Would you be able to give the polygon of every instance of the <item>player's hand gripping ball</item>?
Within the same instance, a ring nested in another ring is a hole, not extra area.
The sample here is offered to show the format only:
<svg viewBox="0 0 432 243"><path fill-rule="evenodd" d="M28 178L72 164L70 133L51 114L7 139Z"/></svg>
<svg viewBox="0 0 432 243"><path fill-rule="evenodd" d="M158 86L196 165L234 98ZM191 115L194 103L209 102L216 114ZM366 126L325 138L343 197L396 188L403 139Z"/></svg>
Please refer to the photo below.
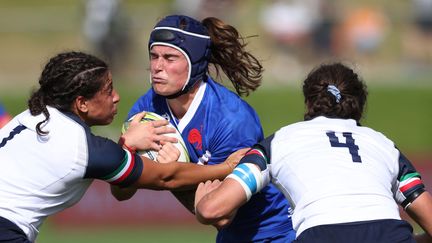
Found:
<svg viewBox="0 0 432 243"><path fill-rule="evenodd" d="M188 152L184 141L179 131L178 131L170 122L168 126L175 128L176 132L177 133L168 133L164 135L169 136L177 138L178 142L174 144L176 147L180 152L180 156L178 160L180 162L190 162L190 160ZM166 119L156 113L150 112L146 112L145 116L142 118L141 122L146 122L158 120L164 120ZM152 160L157 161L156 159L158 155L158 152L153 150L146 150L142 151L137 151L137 153L148 158ZM134 116L132 116L128 121L124 122L121 130L122 134L128 129L129 125L129 124L132 120Z"/></svg>

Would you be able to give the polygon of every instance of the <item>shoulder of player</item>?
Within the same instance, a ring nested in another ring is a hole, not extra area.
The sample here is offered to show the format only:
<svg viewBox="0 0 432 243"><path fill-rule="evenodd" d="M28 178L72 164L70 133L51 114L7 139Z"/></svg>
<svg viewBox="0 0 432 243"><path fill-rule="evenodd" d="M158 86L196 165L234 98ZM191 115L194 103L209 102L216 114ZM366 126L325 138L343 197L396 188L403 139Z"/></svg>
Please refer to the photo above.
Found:
<svg viewBox="0 0 432 243"><path fill-rule="evenodd" d="M147 104L151 102L155 99L157 100L161 100L165 99L163 97L156 94L153 90L154 89L149 89L149 90L138 98L135 102L133 106L140 106L144 104Z"/></svg>
<svg viewBox="0 0 432 243"><path fill-rule="evenodd" d="M240 96L233 91L221 84L209 78L207 81L207 91L206 95L209 95L210 97L214 97L223 101L239 102L243 101Z"/></svg>
<svg viewBox="0 0 432 243"><path fill-rule="evenodd" d="M207 107L211 107L212 110L208 110L212 113L216 112L216 110L218 114L223 114L223 116L217 115L221 119L247 119L250 117L256 117L258 116L255 110L247 102L242 99L237 95L229 91L231 93L222 93L210 95L205 97L207 100Z"/></svg>
<svg viewBox="0 0 432 243"><path fill-rule="evenodd" d="M148 91L143 95L139 97L131 107L126 118L127 119L140 112L145 111L153 111L156 109L152 108L156 105L161 104L166 104L165 99L164 97L156 95L152 89Z"/></svg>
<svg viewBox="0 0 432 243"><path fill-rule="evenodd" d="M107 138L88 133L87 142L87 174L95 176L97 179L97 176L104 175L117 169L122 163L125 157L125 152L118 144L111 140Z"/></svg>

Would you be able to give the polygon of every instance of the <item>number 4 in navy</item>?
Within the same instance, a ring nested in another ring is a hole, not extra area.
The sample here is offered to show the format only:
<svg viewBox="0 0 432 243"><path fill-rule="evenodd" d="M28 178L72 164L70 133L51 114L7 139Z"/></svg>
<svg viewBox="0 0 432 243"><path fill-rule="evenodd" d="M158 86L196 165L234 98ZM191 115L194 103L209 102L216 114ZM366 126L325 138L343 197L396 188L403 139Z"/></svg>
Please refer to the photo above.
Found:
<svg viewBox="0 0 432 243"><path fill-rule="evenodd" d="M352 138L352 133L348 132L343 132L342 135L346 138L346 142L344 143L340 143L338 137L336 136L334 131L330 131L325 134L329 137L329 138L331 146L334 147L345 147L349 149L349 153L351 154L353 162L361 163L362 162L361 158L358 153L359 149L359 148L355 143L355 141L353 137Z"/></svg>

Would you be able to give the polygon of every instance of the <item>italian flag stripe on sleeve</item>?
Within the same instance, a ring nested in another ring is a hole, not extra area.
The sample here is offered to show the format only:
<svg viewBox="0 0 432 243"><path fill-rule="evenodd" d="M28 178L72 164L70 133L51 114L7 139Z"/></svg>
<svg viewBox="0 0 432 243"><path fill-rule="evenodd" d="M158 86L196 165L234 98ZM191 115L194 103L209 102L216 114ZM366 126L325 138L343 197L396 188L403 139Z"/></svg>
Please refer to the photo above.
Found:
<svg viewBox="0 0 432 243"><path fill-rule="evenodd" d="M420 174L418 172L414 172L402 176L400 179L399 190L403 193L416 186L422 184L422 182L420 178Z"/></svg>
<svg viewBox="0 0 432 243"><path fill-rule="evenodd" d="M404 181L414 177L416 177L420 178L420 174L417 172L412 172L414 173L410 173L402 176L399 181L403 182Z"/></svg>
<svg viewBox="0 0 432 243"><path fill-rule="evenodd" d="M120 166L114 172L103 178L106 181L112 184L117 184L119 183L129 176L135 164L134 157L128 150L125 150L126 152L122 162Z"/></svg>
<svg viewBox="0 0 432 243"><path fill-rule="evenodd" d="M264 158L267 162L268 161L266 157L262 151L258 149L252 149L246 153L246 155L250 155L254 154Z"/></svg>
<svg viewBox="0 0 432 243"><path fill-rule="evenodd" d="M406 180L400 183L399 190L403 193L416 186L422 184L422 182L419 177L415 177Z"/></svg>

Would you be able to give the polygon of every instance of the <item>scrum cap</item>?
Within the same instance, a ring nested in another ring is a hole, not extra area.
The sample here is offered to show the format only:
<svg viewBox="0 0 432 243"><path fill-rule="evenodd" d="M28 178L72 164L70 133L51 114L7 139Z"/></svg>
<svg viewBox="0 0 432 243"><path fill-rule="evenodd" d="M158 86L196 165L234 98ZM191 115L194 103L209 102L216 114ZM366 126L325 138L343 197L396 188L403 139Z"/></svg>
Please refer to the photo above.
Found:
<svg viewBox="0 0 432 243"><path fill-rule="evenodd" d="M188 61L189 67L188 79L185 84L182 90L175 94L166 97L169 98L174 98L186 93L200 80L205 80L206 75L211 52L210 50L211 40L207 30L200 22L187 16L179 15L170 15L158 22L151 33L148 46L149 50L155 45L163 45L172 47L182 52Z"/></svg>

